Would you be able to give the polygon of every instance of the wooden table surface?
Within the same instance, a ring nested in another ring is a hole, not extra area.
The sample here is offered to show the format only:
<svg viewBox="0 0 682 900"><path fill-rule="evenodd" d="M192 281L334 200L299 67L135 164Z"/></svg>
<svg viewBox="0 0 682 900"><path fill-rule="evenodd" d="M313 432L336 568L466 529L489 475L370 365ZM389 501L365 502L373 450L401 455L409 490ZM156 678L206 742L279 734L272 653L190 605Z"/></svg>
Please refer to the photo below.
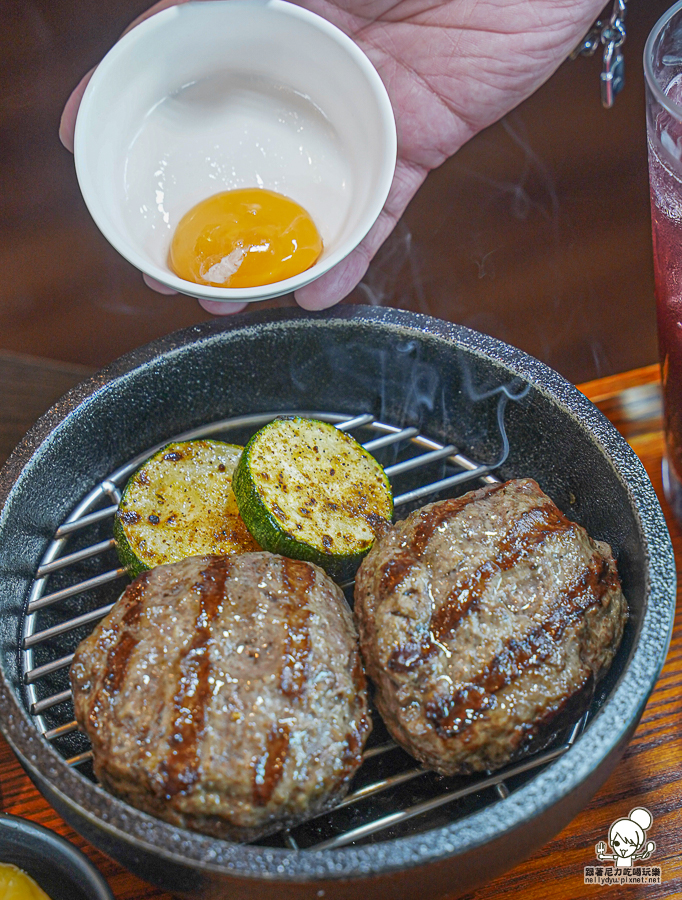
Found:
<svg viewBox="0 0 682 900"><path fill-rule="evenodd" d="M678 699L682 682L682 606L679 601L675 629L665 668L645 710L642 720L617 769L585 809L560 833L526 861L502 877L469 895L467 900L546 900L577 900L583 898L682 898L682 718ZM660 467L663 446L661 429L658 366L650 367L578 386L599 406L624 435L644 463L657 493L662 498ZM32 423L64 391L89 373L87 368L0 352L0 464ZM0 738L0 809L32 819L64 835L85 851L105 876L117 900L170 900L170 895L145 884L85 842L62 821L32 785L6 743ZM654 820L648 836L656 842L656 850L648 864L661 867L661 886L600 887L583 884L583 867L595 864L594 844L606 838L611 821L626 816L636 805L650 809ZM662 500L678 561L682 559L682 533ZM424 885L424 899L429 900L428 884Z"/></svg>

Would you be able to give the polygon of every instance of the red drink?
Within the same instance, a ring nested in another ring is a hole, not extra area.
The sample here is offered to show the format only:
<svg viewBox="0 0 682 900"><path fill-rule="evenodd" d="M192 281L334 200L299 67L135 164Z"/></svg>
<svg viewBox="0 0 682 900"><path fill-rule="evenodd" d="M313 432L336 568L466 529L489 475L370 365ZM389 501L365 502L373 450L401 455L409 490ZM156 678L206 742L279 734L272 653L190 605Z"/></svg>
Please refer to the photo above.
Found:
<svg viewBox="0 0 682 900"><path fill-rule="evenodd" d="M664 463L664 488L677 517L682 523L682 2L678 2L656 25L649 38L645 49L644 64L647 88L647 130L658 331L664 405L666 456Z"/></svg>
<svg viewBox="0 0 682 900"><path fill-rule="evenodd" d="M650 144L649 149L649 161L655 280L659 349L664 397L665 435L668 460L673 470L670 474L682 485L682 182L662 162Z"/></svg>

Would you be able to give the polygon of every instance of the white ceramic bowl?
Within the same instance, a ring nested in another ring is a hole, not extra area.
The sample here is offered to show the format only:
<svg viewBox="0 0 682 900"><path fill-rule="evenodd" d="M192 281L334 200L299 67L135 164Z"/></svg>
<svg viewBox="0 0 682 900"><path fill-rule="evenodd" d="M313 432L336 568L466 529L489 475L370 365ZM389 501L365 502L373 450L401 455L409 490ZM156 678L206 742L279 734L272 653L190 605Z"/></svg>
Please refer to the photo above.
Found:
<svg viewBox="0 0 682 900"><path fill-rule="evenodd" d="M351 39L325 19L283 0L214 0L176 6L154 15L123 37L104 58L91 79L80 106L75 130L75 161L80 188L94 220L109 242L137 268L177 291L201 298L223 301L253 301L284 294L312 281L345 257L364 237L381 211L392 180L396 156L396 133L391 105L383 83L368 59ZM260 287L233 289L194 284L176 276L168 266L168 252L175 227L184 214L199 201L223 190L259 186L283 193L300 203L312 216L324 241L324 251L313 267L295 277Z"/></svg>

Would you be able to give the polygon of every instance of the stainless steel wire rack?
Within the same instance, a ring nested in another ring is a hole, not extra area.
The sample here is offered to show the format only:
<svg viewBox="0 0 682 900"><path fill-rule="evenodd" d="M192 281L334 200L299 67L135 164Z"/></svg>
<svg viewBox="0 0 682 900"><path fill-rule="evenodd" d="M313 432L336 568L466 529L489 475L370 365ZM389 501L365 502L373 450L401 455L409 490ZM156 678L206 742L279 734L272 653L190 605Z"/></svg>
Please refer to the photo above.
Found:
<svg viewBox="0 0 682 900"><path fill-rule="evenodd" d="M219 421L173 437L132 459L90 490L57 530L45 552L31 586L24 623L21 656L26 703L40 733L70 765L92 779L91 752L74 719L68 671L76 647L98 621L109 612L127 580L126 571L117 564L111 524L127 479L145 460L170 441L212 437L243 444L251 434L282 412L246 416ZM334 849L355 842L386 839L442 824L506 797L542 767L566 752L585 728L588 712L541 750L496 773L445 779L420 767L393 742L374 711L375 728L350 794L331 812L261 842L298 849ZM505 461L509 449L504 426L504 405L511 395L502 391L498 401L501 454L491 465L472 460L451 444L443 444L421 434L416 427L401 428L377 420L370 414L350 416L323 412L299 412L294 414L323 419L354 435L383 464L394 490L394 504L398 515L423 502L450 495L471 482L493 483L500 480L493 471Z"/></svg>

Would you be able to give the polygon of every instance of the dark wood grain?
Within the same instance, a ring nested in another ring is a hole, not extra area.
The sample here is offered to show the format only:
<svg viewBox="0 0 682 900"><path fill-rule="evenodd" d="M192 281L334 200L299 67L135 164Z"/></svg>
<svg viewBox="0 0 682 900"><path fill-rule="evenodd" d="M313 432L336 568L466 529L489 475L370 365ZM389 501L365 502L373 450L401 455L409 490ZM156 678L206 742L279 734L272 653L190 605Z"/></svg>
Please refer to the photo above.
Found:
<svg viewBox="0 0 682 900"><path fill-rule="evenodd" d="M12 450L38 418L62 395L93 372L91 368L71 363L64 363L54 360L39 359L6 351L0 351L0 465L6 460Z"/></svg>
<svg viewBox="0 0 682 900"><path fill-rule="evenodd" d="M586 898L645 900L682 897L682 719L679 702L682 685L682 608L678 591L678 608L671 648L662 675L650 699L639 726L619 765L589 805L559 834L520 866L468 896L468 900L579 900ZM600 406L632 444L648 471L658 495L662 497L660 467L663 445L660 427L660 397L657 367L652 367L580 386L584 393ZM583 867L594 864L594 844L606 837L611 822L640 805L647 807L655 819L649 835L657 844L650 864L662 867L662 885L621 888L601 888L583 884ZM28 817L61 833L86 852L104 874L118 900L171 900L171 896L144 883L91 847L60 819L29 781L5 741L0 737L0 769L1 807L4 811ZM66 387L80 373L36 360L2 357L6 379L0 383L24 387L27 404L40 413L55 395L57 376L63 380L58 385ZM1 434L20 436L15 429L23 427L22 409L4 394L0 395L0 429L10 422ZM678 561L682 558L682 533L662 500ZM428 883L424 883L424 900L431 900Z"/></svg>
<svg viewBox="0 0 682 900"><path fill-rule="evenodd" d="M598 896L609 900L682 897L682 719L679 702L682 676L682 593L678 585L677 610L672 641L665 666L633 738L613 774L591 802L561 833L523 864L471 895L469 900L547 900L577 900ZM627 439L644 464L662 504L675 550L679 583L682 555L682 531L673 518L663 495L661 477L663 437L660 427L661 402L657 365L645 369L595 381L579 386L605 413ZM654 816L654 822L649 836L656 841L656 850L650 864L662 867L662 884L611 888L583 884L583 867L595 864L594 845L606 838L611 821L628 815L635 806L646 806Z"/></svg>

